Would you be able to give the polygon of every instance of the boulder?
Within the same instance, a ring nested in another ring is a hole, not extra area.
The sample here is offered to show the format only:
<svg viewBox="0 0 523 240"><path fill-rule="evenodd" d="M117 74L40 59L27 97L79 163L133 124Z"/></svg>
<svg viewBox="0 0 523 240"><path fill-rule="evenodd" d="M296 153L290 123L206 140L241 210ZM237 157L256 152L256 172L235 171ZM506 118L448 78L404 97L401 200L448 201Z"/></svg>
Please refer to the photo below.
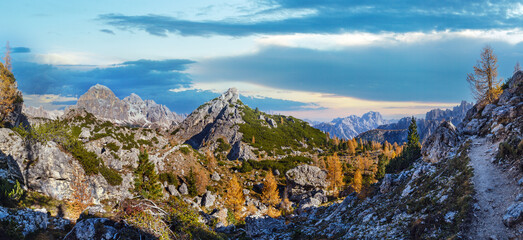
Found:
<svg viewBox="0 0 523 240"><path fill-rule="evenodd" d="M106 218L88 218L77 222L73 229L64 237L64 240L85 240L102 239L106 240L127 239L142 239L147 240L158 239L153 235L145 232L139 229L131 227L124 222L117 222L110 220Z"/></svg>
<svg viewBox="0 0 523 240"><path fill-rule="evenodd" d="M178 189L181 195L185 195L189 194L187 186L185 183L181 183L183 184L178 188L180 189Z"/></svg>
<svg viewBox="0 0 523 240"><path fill-rule="evenodd" d="M459 134L457 130L451 122L445 121L438 126L434 132L424 143L422 149L422 154L425 161L434 163L438 162L448 156L455 148L459 146Z"/></svg>
<svg viewBox="0 0 523 240"><path fill-rule="evenodd" d="M393 183L393 179L391 174L386 174L382 181L382 182L380 186L380 193L384 194L389 192L391 189Z"/></svg>
<svg viewBox="0 0 523 240"><path fill-rule="evenodd" d="M521 201L513 204L506 210L502 220L504 224L508 227L511 227L523 221L523 202Z"/></svg>
<svg viewBox="0 0 523 240"><path fill-rule="evenodd" d="M70 221L66 219L56 217L52 217L48 215L45 209L34 210L28 209L11 209L0 206L0 221L10 221L16 223L19 231L25 236L31 233L43 230L50 229L64 230L69 224L70 226Z"/></svg>
<svg viewBox="0 0 523 240"><path fill-rule="evenodd" d="M216 201L216 196L211 193L210 191L206 191L206 192L203 196L201 202L201 206L207 208L209 208L213 206L214 204L215 199Z"/></svg>
<svg viewBox="0 0 523 240"><path fill-rule="evenodd" d="M227 208L223 208L219 210L218 209L214 209L212 213L209 215L213 218L217 219L219 223L224 224L222 225L226 226L229 224L227 218L228 214L228 210Z"/></svg>
<svg viewBox="0 0 523 240"><path fill-rule="evenodd" d="M179 191L178 191L174 185L169 185L168 184L167 189L170 195L177 197L181 197L181 195Z"/></svg>
<svg viewBox="0 0 523 240"><path fill-rule="evenodd" d="M286 172L287 186L287 192L289 195L289 200L296 202L300 202L300 201L316 195L318 192L325 191L329 184L327 180L327 172L317 167L308 165L301 165Z"/></svg>
<svg viewBox="0 0 523 240"><path fill-rule="evenodd" d="M211 180L216 181L220 181L221 179L220 175L216 172L214 172L211 176Z"/></svg>

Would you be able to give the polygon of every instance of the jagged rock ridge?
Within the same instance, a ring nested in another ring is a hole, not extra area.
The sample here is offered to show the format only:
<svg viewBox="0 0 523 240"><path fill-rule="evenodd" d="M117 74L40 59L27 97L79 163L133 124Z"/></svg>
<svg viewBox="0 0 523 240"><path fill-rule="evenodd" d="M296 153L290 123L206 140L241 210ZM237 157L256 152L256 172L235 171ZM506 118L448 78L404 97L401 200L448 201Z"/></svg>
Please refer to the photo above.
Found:
<svg viewBox="0 0 523 240"><path fill-rule="evenodd" d="M69 107L69 109L77 109L82 108L99 118L123 125L129 125L143 127L149 127L153 126L168 127L175 125L182 121L182 117L171 111L165 106L154 102L153 100L142 100L139 96L134 93L122 100L118 99L112 91L108 87L98 84L89 89L86 93L79 98L76 105Z"/></svg>
<svg viewBox="0 0 523 240"><path fill-rule="evenodd" d="M369 130L374 129L380 125L389 123L389 121L383 119L382 115L378 112L371 111L364 114L360 117L355 115L351 115L347 117L343 118L337 118L328 123L320 123L313 126L314 127L330 134L331 138L335 136L341 139L351 139L359 134Z"/></svg>
<svg viewBox="0 0 523 240"><path fill-rule="evenodd" d="M416 119L418 129L418 133L422 142L426 141L427 139L442 121L448 121L455 126L461 123L467 112L472 107L472 103L467 103L466 101L462 101L460 105L453 107L453 110L448 109L444 110L440 109L434 109L426 113L425 119ZM411 120L409 116L401 119L396 123L385 124L378 126L374 129L360 134L356 137L370 141L385 142L384 141L401 143L407 141L407 131Z"/></svg>

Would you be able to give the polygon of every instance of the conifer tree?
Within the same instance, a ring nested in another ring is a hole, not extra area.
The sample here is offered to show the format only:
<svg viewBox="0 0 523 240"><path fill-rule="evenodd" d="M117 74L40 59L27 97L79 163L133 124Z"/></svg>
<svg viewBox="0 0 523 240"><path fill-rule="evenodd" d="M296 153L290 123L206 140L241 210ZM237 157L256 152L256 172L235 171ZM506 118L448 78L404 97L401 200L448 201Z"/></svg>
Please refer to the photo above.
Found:
<svg viewBox="0 0 523 240"><path fill-rule="evenodd" d="M18 101L22 101L20 94L17 89L16 80L13 75L11 71L11 62L9 42L7 42L6 50L6 54L4 58L4 64L0 63L0 126L2 126L4 121L15 108L15 103Z"/></svg>
<svg viewBox="0 0 523 240"><path fill-rule="evenodd" d="M467 74L467 80L470 85L472 91L475 98L479 101L485 100L489 103L493 102L498 96L501 92L499 85L502 79L497 79L498 72L497 71L498 66L497 63L498 60L491 47L488 45L483 48L480 57L480 59L474 67L474 73Z"/></svg>
<svg viewBox="0 0 523 240"><path fill-rule="evenodd" d="M517 61L515 66L514 67L514 73L513 71L514 74L519 71L521 71L521 67L519 61Z"/></svg>
<svg viewBox="0 0 523 240"><path fill-rule="evenodd" d="M277 187L277 183L272 171L269 171L266 176L263 184L262 194L261 199L263 203L269 206L273 206L277 205L281 201Z"/></svg>
<svg viewBox="0 0 523 240"><path fill-rule="evenodd" d="M354 173L353 181L352 186L355 192L360 192L362 188L362 181L363 183L362 175L362 171L358 168L357 167Z"/></svg>
<svg viewBox="0 0 523 240"><path fill-rule="evenodd" d="M227 190L226 205L227 205L232 209L236 211L242 210L241 209L245 200L243 193L243 190L236 176L237 175L232 175L232 176L229 182Z"/></svg>
<svg viewBox="0 0 523 240"><path fill-rule="evenodd" d="M339 158L336 152L333 156L331 156L327 157L328 171L328 178L330 182L331 187L332 191L333 189L336 193L342 185L343 183L343 179L342 166Z"/></svg>
<svg viewBox="0 0 523 240"><path fill-rule="evenodd" d="M139 154L138 158L139 160L137 169L135 171L135 176L134 191L139 194L143 197L147 199L157 199L162 197L162 187L159 181L159 177L155 171L155 167L153 163L149 161L147 150Z"/></svg>

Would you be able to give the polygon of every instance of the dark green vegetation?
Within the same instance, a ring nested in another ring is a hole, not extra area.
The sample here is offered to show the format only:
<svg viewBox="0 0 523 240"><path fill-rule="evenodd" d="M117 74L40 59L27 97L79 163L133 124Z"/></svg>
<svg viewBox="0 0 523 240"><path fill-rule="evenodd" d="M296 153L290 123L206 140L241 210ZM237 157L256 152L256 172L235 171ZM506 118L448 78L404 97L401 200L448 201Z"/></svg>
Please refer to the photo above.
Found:
<svg viewBox="0 0 523 240"><path fill-rule="evenodd" d="M218 146L215 150L217 153L229 151L231 149L231 145L225 140L222 138L218 138L220 139L217 139Z"/></svg>
<svg viewBox="0 0 523 240"><path fill-rule="evenodd" d="M134 191L143 197L147 199L158 199L163 196L161 184L159 182L159 178L156 172L154 163L149 161L147 151L139 153L138 159L139 157L138 167L134 172L135 176Z"/></svg>
<svg viewBox="0 0 523 240"><path fill-rule="evenodd" d="M417 130L416 120L412 117L411 123L408 130L408 141L406 146L400 155L390 161L386 168L386 173L397 173L411 166L414 161L421 157L421 146L419 142L419 136Z"/></svg>
<svg viewBox="0 0 523 240"><path fill-rule="evenodd" d="M179 183L178 178L177 176L170 172L166 172L164 173L160 173L159 176L159 180L162 182L166 182L170 185L175 185L173 186L178 187Z"/></svg>
<svg viewBox="0 0 523 240"><path fill-rule="evenodd" d="M21 187L19 182L15 180L15 183L11 183L7 180L2 178L0 178L0 204L3 206L16 206L19 200L20 201L24 194L24 191Z"/></svg>
<svg viewBox="0 0 523 240"><path fill-rule="evenodd" d="M265 160L259 161L251 160L243 161L240 170L243 173L252 171L254 169L261 170L261 169L269 171L277 170L281 173L284 173L293 168L301 164L309 164L313 161L309 158L300 156L288 156L280 160Z"/></svg>
<svg viewBox="0 0 523 240"><path fill-rule="evenodd" d="M520 139L516 137L512 137L506 141L499 144L499 150L497 155L495 157L499 160L505 159L503 160L515 160L520 157L523 156L523 139Z"/></svg>
<svg viewBox="0 0 523 240"><path fill-rule="evenodd" d="M196 185L197 183L195 174L193 168L191 168L189 173L187 177L186 176L187 187L189 194L189 195L193 197L197 195L198 194Z"/></svg>
<svg viewBox="0 0 523 240"><path fill-rule="evenodd" d="M243 104L240 107L243 113L242 119L246 122L240 125L239 131L243 133L243 139L253 147L257 148L261 151L266 151L269 155L274 154L285 154L283 147L290 147L295 150L299 150L305 152L312 151L314 147L322 147L326 145L327 141L327 137L324 133L317 129L313 128L306 122L295 118L281 115L271 115L258 112ZM258 119L260 115L275 120L278 126L274 128L269 127L267 121ZM254 136L254 143L252 140Z"/></svg>

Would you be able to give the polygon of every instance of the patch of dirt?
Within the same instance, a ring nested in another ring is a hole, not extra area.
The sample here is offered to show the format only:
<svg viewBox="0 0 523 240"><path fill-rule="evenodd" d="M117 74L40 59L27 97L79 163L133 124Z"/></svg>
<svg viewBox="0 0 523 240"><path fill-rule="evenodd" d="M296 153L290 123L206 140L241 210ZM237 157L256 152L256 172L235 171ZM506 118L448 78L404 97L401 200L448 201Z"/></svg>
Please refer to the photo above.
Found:
<svg viewBox="0 0 523 240"><path fill-rule="evenodd" d="M473 181L476 193L475 198L477 201L474 208L474 214L470 231L468 235L470 239L523 239L516 234L514 230L507 227L503 224L502 219L506 209L513 203L520 189L514 180L507 178L507 173L503 172L498 165L492 163L496 150L496 144L490 143L483 138L473 138L469 156L471 160L470 163L474 170L474 174Z"/></svg>

